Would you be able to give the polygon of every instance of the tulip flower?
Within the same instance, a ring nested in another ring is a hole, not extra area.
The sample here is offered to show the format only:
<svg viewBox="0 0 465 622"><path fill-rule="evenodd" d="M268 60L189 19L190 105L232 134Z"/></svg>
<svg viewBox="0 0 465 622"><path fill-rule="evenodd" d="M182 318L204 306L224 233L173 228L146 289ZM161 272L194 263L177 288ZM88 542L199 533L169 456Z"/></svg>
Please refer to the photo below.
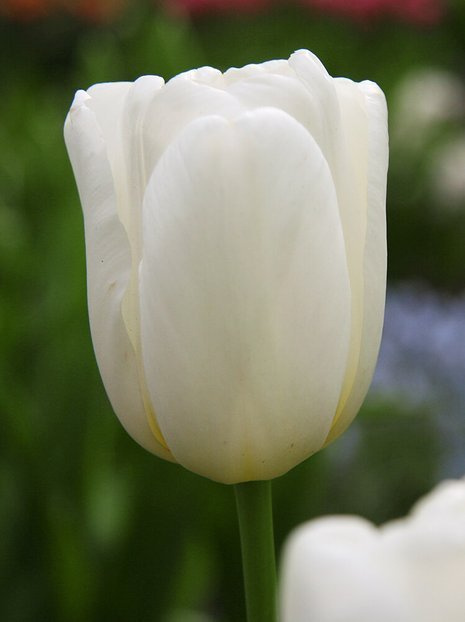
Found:
<svg viewBox="0 0 465 622"><path fill-rule="evenodd" d="M408 518L394 521L378 528L362 518L353 516L328 517L312 521L296 530L291 536L285 550L281 590L282 622L437 622L441 620L449 622L462 622L465 618L465 593L463 586L465 571L465 480L451 480L442 483L415 506Z"/></svg>
<svg viewBox="0 0 465 622"><path fill-rule="evenodd" d="M97 361L112 407L131 436L146 449L204 476L223 483L271 479L288 471L341 434L355 417L369 386L378 353L383 319L386 269L385 198L388 148L385 98L377 84L330 77L318 58L304 49L285 59L221 71L206 67L180 74L166 83L158 76L146 76L131 82L99 84L77 93L65 124L65 137L84 211L90 324Z"/></svg>
<svg viewBox="0 0 465 622"><path fill-rule="evenodd" d="M377 358L384 311L386 264L385 203L387 160L387 117L384 95L374 83L331 78L319 60L308 51L298 51L289 58L222 72L206 67L178 75L165 84L161 77L145 76L132 83L99 84L77 93L65 125L65 136L84 211L90 324L97 361L112 407L131 436L151 452L219 482L236 484L249 622L275 621L275 579L270 486L267 481L289 470L341 434L354 418L365 396Z"/></svg>

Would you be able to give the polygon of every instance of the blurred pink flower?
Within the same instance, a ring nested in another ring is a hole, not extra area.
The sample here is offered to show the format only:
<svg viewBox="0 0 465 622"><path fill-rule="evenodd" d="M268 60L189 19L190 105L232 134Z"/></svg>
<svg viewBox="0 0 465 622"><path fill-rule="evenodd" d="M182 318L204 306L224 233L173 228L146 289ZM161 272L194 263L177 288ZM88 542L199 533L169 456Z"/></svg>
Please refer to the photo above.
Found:
<svg viewBox="0 0 465 622"><path fill-rule="evenodd" d="M126 4L126 0L74 0L74 2L69 3L69 0L68 1L68 5L70 3L74 14L90 22L105 22L110 21L120 13Z"/></svg>
<svg viewBox="0 0 465 622"><path fill-rule="evenodd" d="M51 0L5 0L0 7L0 14L4 14L11 17L27 21L41 17L49 12L52 4Z"/></svg>
<svg viewBox="0 0 465 622"><path fill-rule="evenodd" d="M193 14L198 14L206 12L217 12L230 11L251 12L269 7L273 0L168 0L164 3L169 9L178 12Z"/></svg>
<svg viewBox="0 0 465 622"><path fill-rule="evenodd" d="M171 11L193 14L197 14L209 12L238 11L251 11L265 8L277 3L299 4L325 12L342 15L359 20L369 20L381 17L390 16L420 24L429 24L436 23L443 14L443 0L273 0L165 0L165 5Z"/></svg>
<svg viewBox="0 0 465 622"><path fill-rule="evenodd" d="M101 22L108 21L115 17L122 9L127 0L0 0L0 13L10 18L23 21L29 21L41 18L49 15L53 13L69 13L90 22Z"/></svg>
<svg viewBox="0 0 465 622"><path fill-rule="evenodd" d="M301 0L304 4L323 11L338 14L346 15L353 18L365 20L381 17L392 16L419 24L432 24L437 22L441 17L445 6L441 0Z"/></svg>

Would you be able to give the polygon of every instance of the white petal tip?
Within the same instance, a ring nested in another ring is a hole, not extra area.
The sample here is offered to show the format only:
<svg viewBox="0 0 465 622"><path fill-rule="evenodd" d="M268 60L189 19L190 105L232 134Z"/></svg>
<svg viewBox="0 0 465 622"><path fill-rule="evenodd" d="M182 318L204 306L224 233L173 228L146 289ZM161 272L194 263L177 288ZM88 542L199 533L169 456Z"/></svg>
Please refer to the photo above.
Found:
<svg viewBox="0 0 465 622"><path fill-rule="evenodd" d="M72 114L86 104L91 98L89 94L81 89L76 92L70 109L70 113Z"/></svg>
<svg viewBox="0 0 465 622"><path fill-rule="evenodd" d="M363 92L367 96L373 98L382 98L384 101L385 96L383 91L378 84L369 80L365 80L359 83L359 87Z"/></svg>
<svg viewBox="0 0 465 622"><path fill-rule="evenodd" d="M291 66L295 63L304 62L309 62L326 76L330 76L329 75L327 70L321 61L315 54L310 51L306 49L299 49L290 55L289 59L289 63Z"/></svg>

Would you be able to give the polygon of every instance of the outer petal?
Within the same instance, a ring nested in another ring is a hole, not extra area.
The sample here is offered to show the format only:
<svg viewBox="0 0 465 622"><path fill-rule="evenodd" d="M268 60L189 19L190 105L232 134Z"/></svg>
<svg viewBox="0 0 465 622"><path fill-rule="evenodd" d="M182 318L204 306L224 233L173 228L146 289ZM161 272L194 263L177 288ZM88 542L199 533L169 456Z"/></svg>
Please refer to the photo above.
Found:
<svg viewBox="0 0 465 622"><path fill-rule="evenodd" d="M101 135L105 143L107 156L109 161L114 180L119 180L124 172L121 168L121 162L117 160L121 150L121 135L119 131L119 126L121 115L124 105L126 96L132 85L130 82L116 82L112 83L102 83L96 84L90 87L87 92L88 98L86 102L87 107L93 112ZM114 188L118 193L118 187Z"/></svg>
<svg viewBox="0 0 465 622"><path fill-rule="evenodd" d="M128 433L142 446L166 459L170 459L169 453L155 439L148 424L139 388L136 359L125 329L121 313L121 302L128 283L131 266L128 240L117 214L115 189L105 141L100 126L92 109L92 101L89 95L80 90L77 94L65 125L65 139L77 182L85 219L88 285L88 298L90 323L94 347L101 375L112 406Z"/></svg>
<svg viewBox="0 0 465 622"><path fill-rule="evenodd" d="M122 303L123 316L129 337L139 360L141 355L140 336L140 324L138 278L142 247L141 219L143 198L150 173L145 162L143 126L147 112L153 102L159 95L164 84L164 80L157 76L143 76L134 82L126 95L116 130L122 145L114 155L119 173L117 178L118 182L119 212L129 240L131 252L131 277ZM142 364L139 375L143 375Z"/></svg>
<svg viewBox="0 0 465 622"><path fill-rule="evenodd" d="M302 126L286 114L273 109L259 109L229 122L216 116L192 122L162 156L149 183L144 204L144 245L141 272L141 326L144 362L150 393L162 432L176 459L190 470L225 483L275 477L287 471L320 448L328 432L339 397L346 364L350 327L350 292L344 246L334 187L328 167L315 141Z"/></svg>
<svg viewBox="0 0 465 622"><path fill-rule="evenodd" d="M300 50L291 55L288 62L293 71L293 77L301 83L306 90L310 102L309 109L313 112L301 121L315 136L321 131L322 139L320 146L324 151L329 162L331 171L337 183L337 172L335 168L335 159L338 155L341 141L343 138L338 99L335 87L335 81L328 73L325 68L316 56L307 50ZM346 165L351 163L345 162Z"/></svg>
<svg viewBox="0 0 465 622"><path fill-rule="evenodd" d="M346 427L357 413L370 382L379 345L379 338L363 324L367 321L367 301L365 287L372 287L365 277L367 255L365 244L367 237L370 203L367 191L370 163L369 145L370 139L369 117L365 95L365 86L347 79L331 78L319 60L308 51L302 50L292 55L289 62L300 82L305 86L309 99L315 103L306 107L315 111L309 117L298 116L317 139L327 158L336 188L340 213L344 234L352 295L352 315L351 342L345 378L334 422L336 427L342 425ZM377 319L382 323L383 310L377 304L368 310L372 319L377 312ZM382 299L384 304L385 268L376 276L381 285ZM386 253L385 242L375 247L375 253ZM365 346L373 348L367 352ZM383 181L385 189L386 173Z"/></svg>
<svg viewBox="0 0 465 622"><path fill-rule="evenodd" d="M164 80L158 76L143 76L131 84L120 104L121 110L111 130L117 137L119 144L115 144L115 150L111 156L116 160L117 172L115 176L118 185L119 205L120 216L125 226L133 252L138 253L140 234L140 225L143 196L150 173L147 169L144 154L144 146L143 125L147 111L164 86Z"/></svg>
<svg viewBox="0 0 465 622"><path fill-rule="evenodd" d="M310 522L294 532L286 546L283 562L283 573L281 579L281 622L375 622L414 622L411 618L405 617L405 607L395 575L379 553L379 534L375 527L360 517L331 517Z"/></svg>
<svg viewBox="0 0 465 622"><path fill-rule="evenodd" d="M210 110L226 116L239 111L241 106L229 95L211 85L216 81L221 81L222 73L209 67L205 67L178 75L165 85L163 79L157 76L143 76L130 86L120 106L120 114L113 127L113 132L118 138L120 144L111 143L115 148L112 154L118 187L118 198L119 214L128 235L131 249L132 272L130 282L123 300L123 316L130 339L136 352L140 355L140 329L138 281L139 267L142 256L142 225L141 216L143 199L148 181L159 158L168 145L187 123Z"/></svg>
<svg viewBox="0 0 465 622"><path fill-rule="evenodd" d="M341 395L341 401L327 444L339 436L349 425L359 410L370 384L376 363L383 325L386 284L386 263L387 259L386 240L386 186L388 162L387 110L384 95L376 84L369 82L356 85L362 96L366 112L367 133L366 170L366 227L365 242L359 246L363 249L362 282L359 291L361 303L361 325L359 345L353 340L351 350L351 364L355 364L355 368L349 365L345 392ZM348 153L358 154L357 150L353 144L360 137L352 136L352 148ZM347 90L346 81L340 81L341 95Z"/></svg>

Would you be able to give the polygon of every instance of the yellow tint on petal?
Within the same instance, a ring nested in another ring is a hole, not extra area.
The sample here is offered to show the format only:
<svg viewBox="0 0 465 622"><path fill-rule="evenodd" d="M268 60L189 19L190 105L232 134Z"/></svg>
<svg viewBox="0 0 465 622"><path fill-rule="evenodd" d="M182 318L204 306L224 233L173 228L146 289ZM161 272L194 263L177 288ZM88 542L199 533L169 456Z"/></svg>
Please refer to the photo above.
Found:
<svg viewBox="0 0 465 622"><path fill-rule="evenodd" d="M171 458L175 460L164 438L157 421L156 415L149 396L141 354L139 311L139 303L137 282L135 278L132 278L122 302L122 316L130 342L136 355L139 386L145 412L150 429L154 437L169 453ZM133 266L132 270L133 276L136 271Z"/></svg>
<svg viewBox="0 0 465 622"><path fill-rule="evenodd" d="M350 373L348 373L349 380L347 382L347 376L344 385L343 391L340 397L336 412L331 425L328 435L322 448L324 448L330 444L336 437L333 433L335 429L337 423L345 407L353 388L357 370L357 366L356 365L351 368Z"/></svg>
<svg viewBox="0 0 465 622"><path fill-rule="evenodd" d="M169 452L170 456L174 459L163 435L158 424L155 412L150 399L148 391L140 353L141 352L136 350L136 356L138 364L138 375L140 390L145 411L150 429L155 439Z"/></svg>
<svg viewBox="0 0 465 622"><path fill-rule="evenodd" d="M141 388L141 392L144 406L147 417L148 423L153 435L158 442L169 452L170 456L172 456L171 452L165 440L159 427L153 407L151 404L146 387L145 376L140 378Z"/></svg>

